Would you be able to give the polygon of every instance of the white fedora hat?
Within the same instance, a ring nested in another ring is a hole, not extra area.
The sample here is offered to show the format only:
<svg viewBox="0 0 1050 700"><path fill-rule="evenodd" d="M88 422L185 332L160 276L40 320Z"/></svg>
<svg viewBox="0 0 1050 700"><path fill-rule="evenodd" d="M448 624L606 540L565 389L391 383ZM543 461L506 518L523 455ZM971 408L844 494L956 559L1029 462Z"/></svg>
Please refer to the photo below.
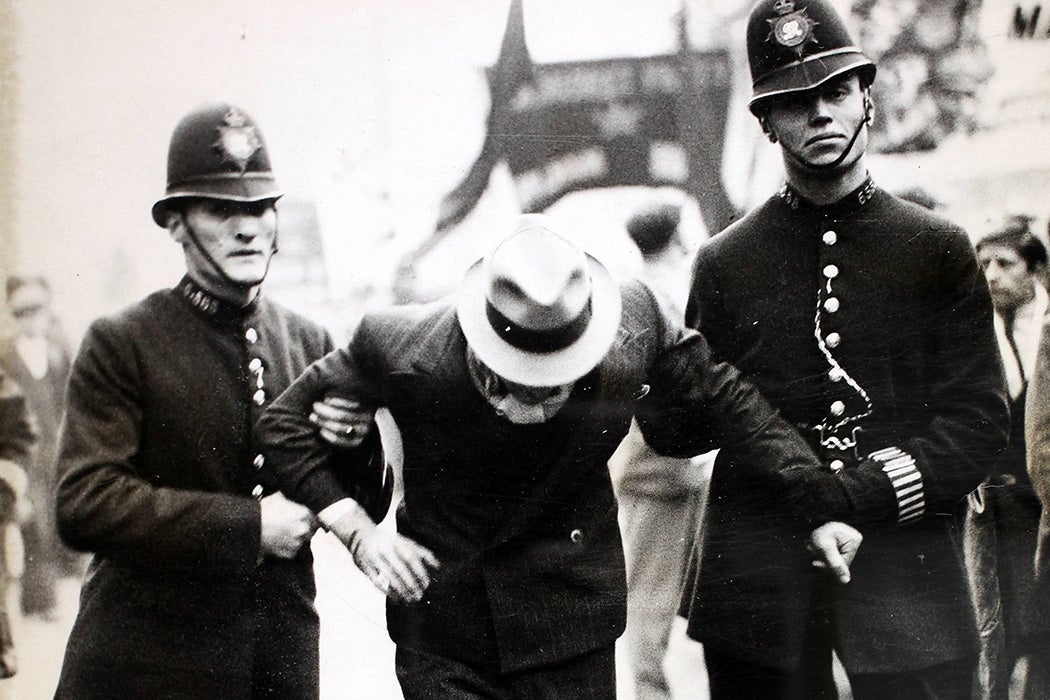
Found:
<svg viewBox="0 0 1050 700"><path fill-rule="evenodd" d="M619 289L606 267L555 232L549 216L532 214L522 216L515 231L501 242L490 255L476 262L467 272L460 289L457 307L459 322L469 346L486 366L510 382L530 386L557 386L574 382L599 364L614 341L620 324L622 303Z"/></svg>

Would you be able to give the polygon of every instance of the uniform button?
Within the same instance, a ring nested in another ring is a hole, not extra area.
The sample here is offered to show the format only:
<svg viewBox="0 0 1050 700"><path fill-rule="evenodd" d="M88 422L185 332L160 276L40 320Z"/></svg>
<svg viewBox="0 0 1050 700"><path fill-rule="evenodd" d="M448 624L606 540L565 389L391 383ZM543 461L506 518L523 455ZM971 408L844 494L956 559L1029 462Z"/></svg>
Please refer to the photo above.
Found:
<svg viewBox="0 0 1050 700"><path fill-rule="evenodd" d="M829 467L833 472L837 472L842 470L845 466L843 461L837 459L830 462Z"/></svg>
<svg viewBox="0 0 1050 700"><path fill-rule="evenodd" d="M246 340L250 343L255 343L258 339L258 332L253 327L249 327L245 332L245 336Z"/></svg>
<svg viewBox="0 0 1050 700"><path fill-rule="evenodd" d="M266 399L266 395L264 390L258 389L253 395L252 400L258 405L262 405Z"/></svg>
<svg viewBox="0 0 1050 700"><path fill-rule="evenodd" d="M829 379L833 382L838 382L844 379L845 373L842 369L838 367L833 367L828 373Z"/></svg>
<svg viewBox="0 0 1050 700"><path fill-rule="evenodd" d="M262 485L256 484L252 490L251 494L254 498L259 499L262 497L264 490Z"/></svg>
<svg viewBox="0 0 1050 700"><path fill-rule="evenodd" d="M835 297L830 297L825 300L823 305L826 311L830 313L834 313L838 310L840 305L839 300Z"/></svg>
<svg viewBox="0 0 1050 700"><path fill-rule="evenodd" d="M260 469L264 466L265 460L264 456L261 454L257 454L253 460L253 464L256 469Z"/></svg>
<svg viewBox="0 0 1050 700"><path fill-rule="evenodd" d="M845 411L845 406L844 402L840 401L834 401L830 407L830 412L832 416L841 416Z"/></svg>
<svg viewBox="0 0 1050 700"><path fill-rule="evenodd" d="M254 358L250 361L248 366L250 370L254 372L259 370L262 366L262 362L260 358Z"/></svg>
<svg viewBox="0 0 1050 700"><path fill-rule="evenodd" d="M827 335L825 341L827 345L831 348L835 348L840 344L841 340L841 336L836 332L832 332Z"/></svg>
<svg viewBox="0 0 1050 700"><path fill-rule="evenodd" d="M573 543L578 544L583 541L584 537L582 530L578 529L573 529L570 534L570 539Z"/></svg>
<svg viewBox="0 0 1050 700"><path fill-rule="evenodd" d="M822 237L823 242L828 245L834 245L837 241L837 235L835 231L829 230L824 233Z"/></svg>
<svg viewBox="0 0 1050 700"><path fill-rule="evenodd" d="M829 279L833 279L837 277L839 273L839 270L835 264L829 264L823 268L823 273L825 277Z"/></svg>

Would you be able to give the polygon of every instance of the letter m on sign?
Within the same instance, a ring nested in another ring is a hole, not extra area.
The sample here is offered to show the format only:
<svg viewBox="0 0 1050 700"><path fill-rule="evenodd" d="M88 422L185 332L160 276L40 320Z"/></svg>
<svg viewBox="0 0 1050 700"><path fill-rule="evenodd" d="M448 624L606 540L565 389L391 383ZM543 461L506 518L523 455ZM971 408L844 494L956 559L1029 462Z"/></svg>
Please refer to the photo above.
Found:
<svg viewBox="0 0 1050 700"><path fill-rule="evenodd" d="M1041 4L1036 4L1028 9L1019 4L1015 8L1011 35L1016 38L1033 38L1038 23L1041 15L1042 9Z"/></svg>

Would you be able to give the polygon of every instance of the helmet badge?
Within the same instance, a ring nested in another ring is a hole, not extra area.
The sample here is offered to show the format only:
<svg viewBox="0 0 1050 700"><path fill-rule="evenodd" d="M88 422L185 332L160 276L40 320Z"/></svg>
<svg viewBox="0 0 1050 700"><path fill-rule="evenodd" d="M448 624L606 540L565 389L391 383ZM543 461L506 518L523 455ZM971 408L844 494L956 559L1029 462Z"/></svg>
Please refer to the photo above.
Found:
<svg viewBox="0 0 1050 700"><path fill-rule="evenodd" d="M214 144L224 161L235 163L243 173L253 155L258 151L262 144L254 126L248 124L246 116L234 107L224 115L223 124L218 126L219 138Z"/></svg>
<svg viewBox="0 0 1050 700"><path fill-rule="evenodd" d="M769 37L781 46L793 50L801 60L806 45L810 42L816 43L813 29L819 24L807 15L806 7L796 10L794 0L777 0L773 7L779 16L767 20L771 27Z"/></svg>

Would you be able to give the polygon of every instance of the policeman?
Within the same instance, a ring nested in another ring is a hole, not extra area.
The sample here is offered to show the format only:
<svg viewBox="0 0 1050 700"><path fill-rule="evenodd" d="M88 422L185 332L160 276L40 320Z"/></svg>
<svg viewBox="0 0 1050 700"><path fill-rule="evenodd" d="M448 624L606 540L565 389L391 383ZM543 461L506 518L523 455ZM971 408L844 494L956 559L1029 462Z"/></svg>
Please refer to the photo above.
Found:
<svg viewBox="0 0 1050 700"><path fill-rule="evenodd" d="M812 567L797 545L811 523L776 506L771 492L745 487L740 478L752 465L731 445L721 449L713 473L705 547L690 611L689 633L704 644L713 697L835 698L831 653L836 650L848 673L855 698L969 697L978 639L952 528L965 495L977 486L1006 440L1008 415L988 293L967 235L953 224L885 192L870 178L863 160L875 107L868 92L877 68L852 41L844 23L826 0L762 0L751 11L746 36L754 94L749 105L768 137L781 151L788 183L779 192L699 250L694 270L686 321L707 336L717 358L735 364L787 418L801 428L836 479L819 483L808 474L789 475L785 482L803 486L799 512L805 514L809 497L839 502L831 516L860 528L865 537L845 586Z"/></svg>
<svg viewBox="0 0 1050 700"><path fill-rule="evenodd" d="M269 488L259 475L265 461L253 425L261 412L306 366L332 348L330 336L317 325L263 298L259 292L277 248L277 201L280 196L262 134L249 114L230 104L208 104L188 113L176 127L169 148L167 193L152 207L153 218L183 249L187 273L180 282L90 326L74 363L69 386L66 424L60 448L57 514L61 536L73 547L94 553L75 625L69 638L57 698L165 697L314 698L318 695L318 621L309 541L316 523L308 510Z"/></svg>

